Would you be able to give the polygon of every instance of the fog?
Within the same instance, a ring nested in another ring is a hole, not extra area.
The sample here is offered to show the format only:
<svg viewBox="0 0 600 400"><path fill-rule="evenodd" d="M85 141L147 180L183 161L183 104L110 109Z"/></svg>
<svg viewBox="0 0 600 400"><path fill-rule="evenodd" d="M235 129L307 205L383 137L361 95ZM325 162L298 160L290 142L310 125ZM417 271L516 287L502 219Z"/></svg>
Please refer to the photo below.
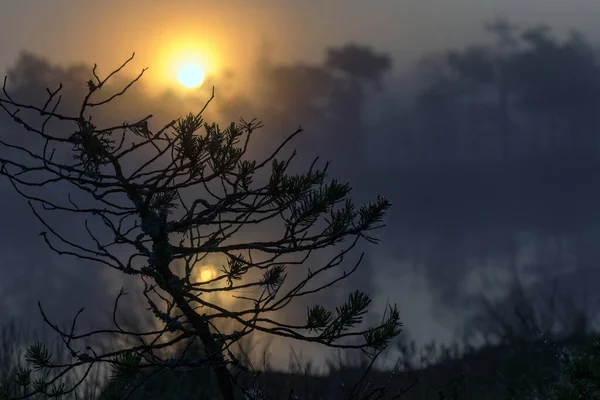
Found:
<svg viewBox="0 0 600 400"><path fill-rule="evenodd" d="M114 106L96 117L107 124L154 114L157 124L201 107L214 84L217 95L206 116L220 122L257 117L266 123L251 152L260 157L301 124L307 131L294 145L299 151L298 168L307 167L315 156L332 161L331 175L352 182L355 199L363 203L381 194L390 198L393 205L378 247L366 246L367 256L358 273L329 295L313 300L336 302L357 286L373 294L379 310L389 301L399 305L406 332L421 345L433 339L446 342L473 329L481 294L498 303L499 309L510 309L515 276L531 295L548 290L556 280L565 296L592 306L598 299L584 296L597 280L600 198L596 177L600 167L599 141L600 69L597 56L600 34L594 15L600 15L600 2L576 0L466 1L337 1L321 2L262 1L251 6L241 1L116 2L44 1L25 0L3 3L0 14L0 66L8 72L8 85L22 101L40 103L47 87L65 83L65 109L78 105L95 62L105 74L136 52L135 60L125 73L134 76L143 65L151 67L142 81ZM6 180L1 180L0 317L41 322L36 303L40 299L56 320L67 322L78 308L85 305L93 316L106 316L121 285L131 284L116 273L49 252L38 234L43 228ZM212 69L204 86L187 93L168 82L166 58L179 39L207 47ZM0 118L0 134L27 141L4 114ZM518 27L513 32L497 22L494 33L484 25L503 19ZM56 220L59 227L76 230L77 221ZM305 316L304 304L291 311L289 316ZM285 366L287 353L273 361ZM569 35L571 28L582 34Z"/></svg>

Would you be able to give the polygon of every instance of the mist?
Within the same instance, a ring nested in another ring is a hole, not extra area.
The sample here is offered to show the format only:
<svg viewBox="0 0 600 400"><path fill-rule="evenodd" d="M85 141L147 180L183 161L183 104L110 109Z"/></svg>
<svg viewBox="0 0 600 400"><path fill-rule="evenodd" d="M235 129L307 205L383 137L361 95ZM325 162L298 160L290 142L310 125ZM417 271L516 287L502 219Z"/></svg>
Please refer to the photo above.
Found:
<svg viewBox="0 0 600 400"><path fill-rule="evenodd" d="M589 1L445 1L301 2L263 1L251 7L242 2L176 1L158 3L105 1L102 6L69 0L46 2L31 0L0 5L0 36L13 39L0 42L0 66L6 70L9 91L23 102L40 103L47 87L65 84L64 111L79 105L95 62L104 74L137 52L120 83L137 74L142 67L149 66L148 75L112 107L94 117L106 125L154 114L153 127L202 107L213 85L217 93L204 118L222 123L257 117L265 123L250 152L254 158L266 154L300 125L306 132L291 146L299 150L294 168L307 168L315 157L331 161L330 176L352 182L356 202L366 202L381 194L391 199L393 206L378 246L364 246L367 256L359 271L329 295L310 300L332 306L357 287L374 295L378 307L394 301L399 305L406 332L421 345L434 339L444 342L485 329L476 323L483 295L501 310L509 310L516 282L534 297L559 281L562 295L589 307L597 301L590 292L598 278L600 195L595 179L600 168L598 106L600 102L600 30L593 17L600 14L600 3ZM38 235L43 228L7 180L1 180L0 317L42 323L36 307L38 299L56 320L67 323L79 307L86 306L93 317L107 318L120 287L134 284L104 268L51 253ZM180 34L209 46L215 67L201 88L186 92L164 82L164 63L159 58ZM0 135L27 140L5 114L0 115ZM78 221L56 220L61 229L76 229ZM298 304L288 315L303 318L306 304ZM287 356L274 356L274 363L285 367ZM307 349L309 355L323 358L322 353Z"/></svg>

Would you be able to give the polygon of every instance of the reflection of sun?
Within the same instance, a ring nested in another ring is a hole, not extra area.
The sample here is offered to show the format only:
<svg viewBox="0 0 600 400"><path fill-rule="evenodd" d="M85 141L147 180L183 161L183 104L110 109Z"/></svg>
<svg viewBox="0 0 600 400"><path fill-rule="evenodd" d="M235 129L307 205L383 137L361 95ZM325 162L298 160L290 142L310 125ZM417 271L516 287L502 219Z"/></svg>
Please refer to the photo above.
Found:
<svg viewBox="0 0 600 400"><path fill-rule="evenodd" d="M210 289L223 288L223 281L215 281L215 279L220 277L222 272L215 268L214 264L198 264L193 271L193 280L198 284L197 289L200 292L207 290L203 294L203 299L208 302L216 305L225 306L231 306L234 302L232 295L232 293L212 290Z"/></svg>
<svg viewBox="0 0 600 400"><path fill-rule="evenodd" d="M211 281L209 280L214 279L215 275L215 271L213 267L211 266L204 266L201 268L200 275L200 280L204 282Z"/></svg>

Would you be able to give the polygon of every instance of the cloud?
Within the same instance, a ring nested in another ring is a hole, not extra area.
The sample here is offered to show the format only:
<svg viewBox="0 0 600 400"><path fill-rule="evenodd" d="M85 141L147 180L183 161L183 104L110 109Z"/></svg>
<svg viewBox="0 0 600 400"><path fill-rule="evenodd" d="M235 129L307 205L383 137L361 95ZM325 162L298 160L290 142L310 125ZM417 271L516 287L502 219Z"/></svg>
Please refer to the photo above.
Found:
<svg viewBox="0 0 600 400"><path fill-rule="evenodd" d="M406 313L405 324L414 337L447 336L452 327L438 327L442 315L452 315L443 323L459 325L468 302L483 290L465 290L465 282L475 282L474 272L486 265L505 272L514 266L514 255L534 249L535 258L519 258L518 265L540 276L539 285L547 283L564 264L578 264L570 273L569 290L576 291L582 269L589 268L597 257L598 232L591 221L598 217L598 193L594 184L599 166L591 145L580 144L594 139L598 120L593 111L598 85L587 85L600 75L588 55L589 44L560 36L545 47L538 41L514 51L512 75L514 103L510 103L511 133L507 135L500 120L492 61L497 54L490 38L482 33L477 46L455 46L427 58L428 80L423 80L424 68L398 77L397 70L381 72L382 93L370 86L348 79L348 75L361 75L366 69L339 68L339 59L297 63L262 60L261 68L247 68L213 79L218 93L205 118L222 122L258 116L266 125L257 135L250 153L254 157L265 155L300 124L307 130L293 145L299 150L296 167L300 170L318 156L331 161L332 177L351 180L359 204L379 194L389 197L394 205L380 247L366 247L369 254L360 271L331 295L315 298L332 306L345 295L341 292L359 287L376 294L378 304L398 300ZM79 304L107 305L123 282L121 277L81 263L64 262L51 256L36 235L39 225L19 197L6 189L6 224L0 227L7 281L1 288L11 301L1 306L6 314L35 316L35 295L51 305L58 319L72 317L72 308ZM55 65L35 55L24 53L14 64L9 83L23 101L40 101L39 95L62 80L65 86L64 110L76 109L91 67ZM116 124L153 113L156 126L200 107L208 97L207 87L188 97L173 91L149 95L143 83L96 117L99 122ZM568 66L579 87L588 89L584 97L555 80L559 69L536 73L548 65ZM18 140L27 140L5 117L0 117L1 132ZM385 59L385 55L364 45L363 52L349 52L365 61ZM288 315L303 318L306 304L300 304ZM331 47L329 54L338 55L357 47ZM74 220L54 220L63 229L72 229ZM572 146L574 125L582 142ZM573 118L572 111L582 112Z"/></svg>

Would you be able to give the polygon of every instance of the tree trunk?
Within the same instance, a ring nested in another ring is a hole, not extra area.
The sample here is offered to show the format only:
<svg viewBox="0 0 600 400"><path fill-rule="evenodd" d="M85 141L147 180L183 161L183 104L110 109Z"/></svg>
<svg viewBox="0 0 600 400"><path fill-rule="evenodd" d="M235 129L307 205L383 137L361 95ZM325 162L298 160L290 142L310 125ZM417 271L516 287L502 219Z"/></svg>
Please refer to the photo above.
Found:
<svg viewBox="0 0 600 400"><path fill-rule="evenodd" d="M221 346L216 342L211 333L208 322L192 308L181 292L176 288L171 287L167 284L163 285L157 282L161 288L172 296L177 306L184 314L210 355L214 357L217 365L211 368L216 375L219 389L221 393L223 400L235 400L233 384L223 358ZM165 283L170 282L177 278L171 271L165 257L164 251L167 247L168 241L164 232L162 232L162 237L157 238L152 249L159 260L157 270L160 274L162 279Z"/></svg>
<svg viewBox="0 0 600 400"><path fill-rule="evenodd" d="M221 353L221 348L214 339L210 331L208 323L196 312L180 294L175 296L171 294L174 298L177 305L181 310L192 325L195 331L199 336L203 344L207 349L210 354L216 354L215 360L220 364L212 367L213 371L216 375L219 389L224 400L235 400L233 386L227 367L223 364L224 359Z"/></svg>
<svg viewBox="0 0 600 400"><path fill-rule="evenodd" d="M234 394L233 383L230 378L229 372L225 364L221 346L216 342L211 333L208 322L191 307L179 287L174 287L169 283L178 280L178 276L174 275L170 268L169 241L168 234L163 224L159 230L158 234L151 236L153 241L152 250L155 260L156 271L159 273L161 282L156 282L161 288L171 295L176 305L184 314L208 352L216 360L216 365L212 366L212 370L216 375L219 389L221 393L223 400L235 400Z"/></svg>

